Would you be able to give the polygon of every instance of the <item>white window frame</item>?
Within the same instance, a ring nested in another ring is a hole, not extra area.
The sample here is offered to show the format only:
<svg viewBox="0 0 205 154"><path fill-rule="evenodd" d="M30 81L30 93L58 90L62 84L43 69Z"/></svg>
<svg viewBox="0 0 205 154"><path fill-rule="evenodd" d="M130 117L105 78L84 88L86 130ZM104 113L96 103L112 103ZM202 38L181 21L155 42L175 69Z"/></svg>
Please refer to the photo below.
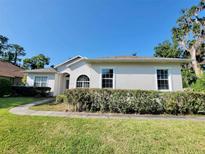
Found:
<svg viewBox="0 0 205 154"><path fill-rule="evenodd" d="M156 90L161 91L166 91L164 92L168 91L172 91L172 81L171 68L169 67L156 67L155 70L155 80ZM158 81L157 74L157 70L168 70L168 82L169 86L168 84L169 89L165 90L165 89L160 90L159 88L158 90Z"/></svg>
<svg viewBox="0 0 205 154"><path fill-rule="evenodd" d="M116 82L115 77L116 79L115 75L116 75L115 71L115 67L107 66L103 67L100 67L100 83L99 81L100 85L99 87L103 89L107 89L105 88L103 88L102 85L102 70L105 69L112 69L113 71L113 84L112 82L113 86L112 88L107 88L110 89L115 89L115 84L116 86L115 80Z"/></svg>
<svg viewBox="0 0 205 154"><path fill-rule="evenodd" d="M45 78L43 77L47 78L46 81L46 86L45 87L48 87L48 76L42 75L37 75L33 77L35 78L34 79L33 86L36 87L35 85L36 77L38 77ZM43 87L45 86L41 86L42 85L42 81L40 81L40 84L41 85L37 87Z"/></svg>

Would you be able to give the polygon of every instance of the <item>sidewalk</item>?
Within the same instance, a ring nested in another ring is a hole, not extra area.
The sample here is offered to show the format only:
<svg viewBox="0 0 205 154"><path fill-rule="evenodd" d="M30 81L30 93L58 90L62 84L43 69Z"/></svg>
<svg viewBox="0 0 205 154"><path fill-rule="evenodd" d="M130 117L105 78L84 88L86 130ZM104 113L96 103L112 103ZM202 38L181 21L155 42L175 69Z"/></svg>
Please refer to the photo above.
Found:
<svg viewBox="0 0 205 154"><path fill-rule="evenodd" d="M52 99L48 99L35 102L28 104L15 107L9 110L10 113L18 115L40 116L44 116L63 117L82 118L105 118L110 119L108 118L123 119L136 119L155 120L190 120L205 121L205 116L183 116L165 115L147 115L129 114L124 114L106 113L94 113L76 112L67 112L49 111L39 111L28 109L31 107L35 105L37 105L49 102L53 100L53 97Z"/></svg>

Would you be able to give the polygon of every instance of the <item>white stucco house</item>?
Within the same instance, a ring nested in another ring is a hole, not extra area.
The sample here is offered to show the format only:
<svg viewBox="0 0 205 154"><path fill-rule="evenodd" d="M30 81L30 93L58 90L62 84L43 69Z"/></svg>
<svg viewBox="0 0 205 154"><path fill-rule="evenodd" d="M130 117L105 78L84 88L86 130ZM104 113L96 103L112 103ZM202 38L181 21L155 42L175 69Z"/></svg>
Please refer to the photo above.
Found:
<svg viewBox="0 0 205 154"><path fill-rule="evenodd" d="M27 74L27 84L30 86L46 86L51 87L51 91L53 95L57 95L64 92L66 89L79 88L102 88L125 89L135 89L152 90L175 91L179 91L183 90L182 83L181 68L181 64L191 62L187 59L167 58L151 58L131 56L122 56L102 58L90 59L80 56L75 56L62 63L57 65L53 68L40 69L30 70L25 71Z"/></svg>

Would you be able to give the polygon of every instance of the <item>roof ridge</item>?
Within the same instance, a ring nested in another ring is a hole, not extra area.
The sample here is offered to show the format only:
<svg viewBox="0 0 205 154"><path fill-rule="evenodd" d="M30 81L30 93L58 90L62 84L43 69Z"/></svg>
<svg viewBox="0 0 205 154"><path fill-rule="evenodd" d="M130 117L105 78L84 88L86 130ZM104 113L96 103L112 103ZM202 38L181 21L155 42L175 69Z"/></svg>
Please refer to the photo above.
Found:
<svg viewBox="0 0 205 154"><path fill-rule="evenodd" d="M165 57L157 57L151 56L153 57L149 56L151 57L145 56L110 56L108 57L104 57L90 58L93 59L115 59L122 58L120 59L126 58L139 59L139 58L152 59L185 59L187 58L182 58L178 57L180 58Z"/></svg>

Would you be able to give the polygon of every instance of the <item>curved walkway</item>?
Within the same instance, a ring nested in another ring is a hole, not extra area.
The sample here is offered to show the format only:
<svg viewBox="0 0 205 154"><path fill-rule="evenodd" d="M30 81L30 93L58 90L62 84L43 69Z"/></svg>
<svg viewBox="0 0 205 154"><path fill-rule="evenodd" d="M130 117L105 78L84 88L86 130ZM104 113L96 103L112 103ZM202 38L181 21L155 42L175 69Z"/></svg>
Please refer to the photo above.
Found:
<svg viewBox="0 0 205 154"><path fill-rule="evenodd" d="M205 116L182 116L164 115L145 115L127 114L123 114L105 113L93 113L75 112L67 112L49 111L39 111L28 109L31 107L35 105L37 105L53 101L53 97L52 99L48 99L35 102L28 104L23 105L10 109L9 112L17 115L21 115L40 116L45 116L62 117L66 117L85 118L108 118L127 119L142 119L153 120L151 119L158 120L188 120L205 121Z"/></svg>

